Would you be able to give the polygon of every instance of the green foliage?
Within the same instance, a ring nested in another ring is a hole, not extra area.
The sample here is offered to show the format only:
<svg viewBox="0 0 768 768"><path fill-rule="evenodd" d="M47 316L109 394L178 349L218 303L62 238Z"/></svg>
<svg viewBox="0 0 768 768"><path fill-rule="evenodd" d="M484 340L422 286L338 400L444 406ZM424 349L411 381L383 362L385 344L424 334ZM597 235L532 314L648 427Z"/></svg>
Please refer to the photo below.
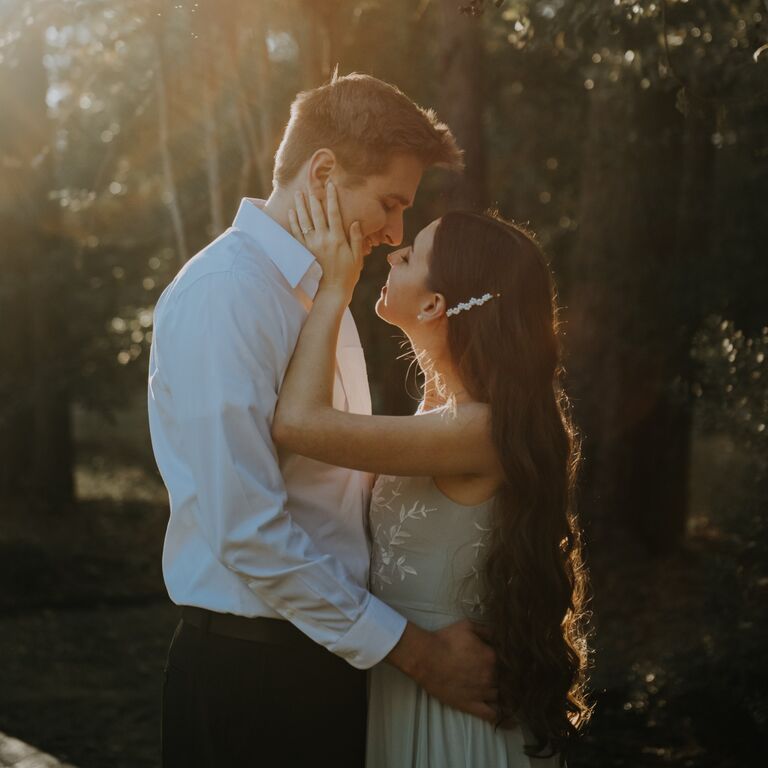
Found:
<svg viewBox="0 0 768 768"><path fill-rule="evenodd" d="M758 455L768 456L768 369L765 364L768 357L768 327L763 327L755 336L749 336L735 327L732 321L714 315L709 318L695 337L691 355L697 366L693 390L693 395L701 401L699 409L703 427L709 431L730 433L736 437L743 448L753 451Z"/></svg>

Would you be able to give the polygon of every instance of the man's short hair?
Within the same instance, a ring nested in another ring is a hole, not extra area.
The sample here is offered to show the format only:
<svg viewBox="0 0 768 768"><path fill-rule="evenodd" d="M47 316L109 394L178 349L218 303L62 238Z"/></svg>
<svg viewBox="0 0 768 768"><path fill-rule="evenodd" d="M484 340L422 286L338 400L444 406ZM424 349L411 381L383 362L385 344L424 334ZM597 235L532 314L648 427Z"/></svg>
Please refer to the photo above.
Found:
<svg viewBox="0 0 768 768"><path fill-rule="evenodd" d="M435 111L418 106L395 86L368 75L354 73L344 76L334 75L329 83L297 95L291 106L290 118L275 157L273 184L281 188L293 181L304 164L318 149L327 148L333 151L344 171L356 181L362 182L364 177L385 172L394 156L408 154L417 157L426 168L435 165L456 170L463 168L462 152L449 128L438 120Z"/></svg>

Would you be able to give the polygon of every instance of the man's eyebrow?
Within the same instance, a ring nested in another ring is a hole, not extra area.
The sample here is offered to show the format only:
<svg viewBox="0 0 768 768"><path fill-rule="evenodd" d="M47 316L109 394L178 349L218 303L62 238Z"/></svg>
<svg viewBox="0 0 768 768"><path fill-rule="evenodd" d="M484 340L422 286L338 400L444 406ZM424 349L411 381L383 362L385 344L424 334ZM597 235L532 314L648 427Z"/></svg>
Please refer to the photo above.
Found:
<svg viewBox="0 0 768 768"><path fill-rule="evenodd" d="M400 203L406 208L411 208L413 204L412 201L410 201L404 196L397 193L390 193L384 196L397 200Z"/></svg>

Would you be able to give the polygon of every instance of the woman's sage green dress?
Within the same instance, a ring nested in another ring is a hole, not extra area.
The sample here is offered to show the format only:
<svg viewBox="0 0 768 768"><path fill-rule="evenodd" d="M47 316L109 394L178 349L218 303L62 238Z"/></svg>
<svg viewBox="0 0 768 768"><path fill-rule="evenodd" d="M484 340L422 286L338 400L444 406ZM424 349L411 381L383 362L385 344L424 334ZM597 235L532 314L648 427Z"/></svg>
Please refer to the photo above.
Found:
<svg viewBox="0 0 768 768"><path fill-rule="evenodd" d="M432 631L466 617L481 621L483 610L480 573L489 536L492 499L478 506L463 506L446 497L430 478L380 476L375 483L370 513L372 544L371 591L415 624ZM524 754L525 729L501 730L487 722L451 708L434 699L403 673L384 662L371 669L370 682L366 768L553 768L559 764L557 758L531 759Z"/></svg>

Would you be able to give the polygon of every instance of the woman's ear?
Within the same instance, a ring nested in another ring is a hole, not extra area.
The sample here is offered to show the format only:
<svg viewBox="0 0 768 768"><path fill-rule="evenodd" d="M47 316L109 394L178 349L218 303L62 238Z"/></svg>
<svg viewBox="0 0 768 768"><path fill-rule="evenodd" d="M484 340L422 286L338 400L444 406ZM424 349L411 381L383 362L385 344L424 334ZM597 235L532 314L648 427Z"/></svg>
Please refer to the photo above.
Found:
<svg viewBox="0 0 768 768"><path fill-rule="evenodd" d="M425 322L436 320L445 315L446 308L447 308L445 299L443 295L439 293L432 293L422 305L420 308L419 319Z"/></svg>
<svg viewBox="0 0 768 768"><path fill-rule="evenodd" d="M310 159L307 171L307 184L309 191L321 200L325 200L325 186L337 164L336 157L332 150L325 148L321 148L316 151Z"/></svg>

